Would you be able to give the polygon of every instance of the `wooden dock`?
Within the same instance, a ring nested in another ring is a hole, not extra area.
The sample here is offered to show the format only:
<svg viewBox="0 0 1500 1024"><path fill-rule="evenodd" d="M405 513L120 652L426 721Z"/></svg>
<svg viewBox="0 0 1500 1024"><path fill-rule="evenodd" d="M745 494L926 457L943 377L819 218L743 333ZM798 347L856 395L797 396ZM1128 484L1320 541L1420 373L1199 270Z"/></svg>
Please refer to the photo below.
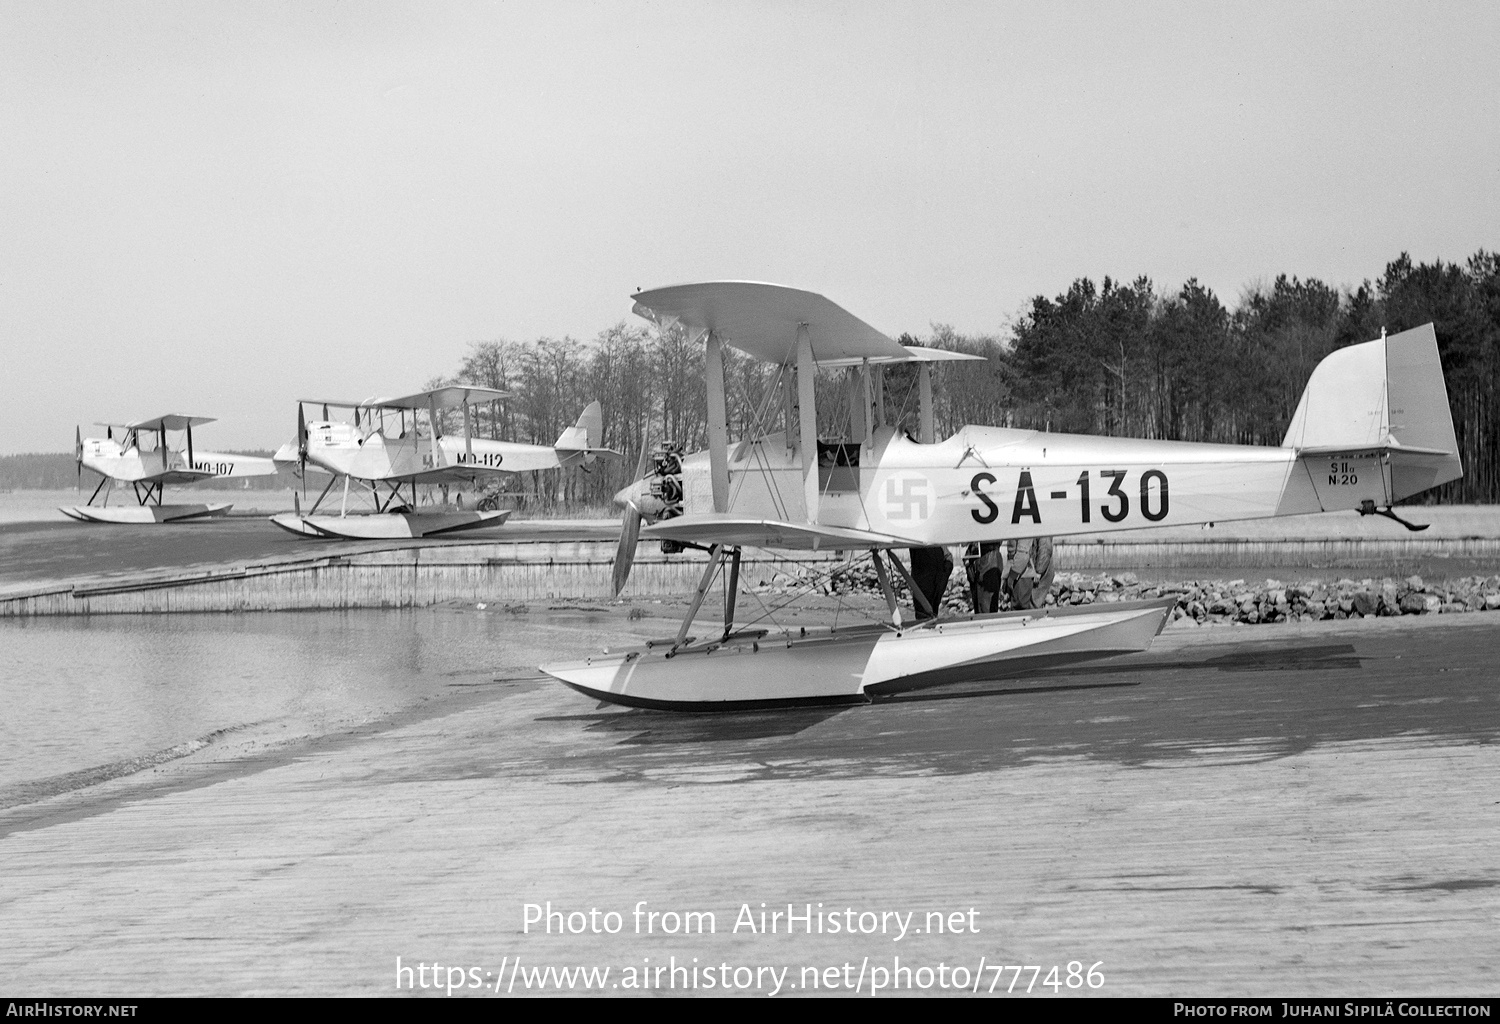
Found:
<svg viewBox="0 0 1500 1024"><path fill-rule="evenodd" d="M336 553L293 556L219 566L175 568L16 587L0 592L0 617L56 615L185 612L220 612L423 607L450 601L503 602L556 599L608 599L615 542L593 539L392 543L351 551L343 544ZM1500 562L1500 538L1328 539L1281 541L1255 539L1058 542L1055 554L1057 564L1071 571L1150 568L1169 573L1175 568L1347 567L1351 572L1366 564L1384 572L1390 565L1432 559ZM666 556L653 544L642 544L626 594L632 597L670 597L690 592L701 573L702 557L695 554ZM811 567L825 568L842 556L836 552L780 555L754 549L746 554L743 571L751 585Z"/></svg>
<svg viewBox="0 0 1500 1024"><path fill-rule="evenodd" d="M612 597L610 582L614 543L533 541L380 546L370 550L204 568L133 574L17 589L0 596L0 617L15 616L184 612L219 612L424 607L448 601L513 602L555 599L604 599ZM676 596L692 589L702 571L702 559L643 550L635 563L628 591L635 596ZM771 579L776 573L794 572L808 563L827 564L834 556L776 557L758 552L746 557L742 571L749 580Z"/></svg>

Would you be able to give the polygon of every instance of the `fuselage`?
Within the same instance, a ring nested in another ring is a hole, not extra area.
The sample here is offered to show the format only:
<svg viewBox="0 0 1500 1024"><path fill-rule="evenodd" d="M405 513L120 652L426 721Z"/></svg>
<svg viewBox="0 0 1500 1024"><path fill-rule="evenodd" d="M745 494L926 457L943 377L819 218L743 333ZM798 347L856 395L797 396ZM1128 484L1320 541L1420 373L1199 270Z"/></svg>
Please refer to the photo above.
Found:
<svg viewBox="0 0 1500 1024"><path fill-rule="evenodd" d="M806 513L801 452L780 433L730 447L729 516L844 527L909 539L915 544L940 545L1049 535L1053 536L1235 520L1360 507L1366 500L1385 506L1392 500L1388 459L1370 450L1302 456L1295 448L1211 444L1063 434L1006 428L967 426L939 444L920 444L888 428L877 430L869 444L819 445L819 501L813 517ZM708 452L698 452L683 460L683 513L704 514L714 512ZM649 478L622 492L654 520Z"/></svg>
<svg viewBox="0 0 1500 1024"><path fill-rule="evenodd" d="M444 467L478 466L486 469L521 472L555 469L584 458L584 453L561 452L554 447L483 439L466 440L461 436L438 436L435 451L431 434L425 429L388 432L385 428L368 431L340 421L315 421L307 424L307 462L324 472L368 480L398 479ZM291 441L275 454L278 463L295 463L298 458L297 444Z"/></svg>
<svg viewBox="0 0 1500 1024"><path fill-rule="evenodd" d="M146 482L185 483L220 477L244 477L270 475L277 471L270 458L213 452L194 448L190 462L186 450L158 449L142 451L138 443L124 443L108 438L84 438L82 442L81 462L84 468L121 482Z"/></svg>

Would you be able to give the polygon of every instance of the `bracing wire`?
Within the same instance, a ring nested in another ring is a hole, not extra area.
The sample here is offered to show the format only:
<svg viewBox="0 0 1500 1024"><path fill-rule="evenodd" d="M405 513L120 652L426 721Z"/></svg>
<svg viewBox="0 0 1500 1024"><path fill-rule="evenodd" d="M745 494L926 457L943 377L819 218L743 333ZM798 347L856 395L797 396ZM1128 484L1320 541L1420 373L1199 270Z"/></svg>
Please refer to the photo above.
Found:
<svg viewBox="0 0 1500 1024"><path fill-rule="evenodd" d="M828 569L817 573L792 592L781 596L782 600L776 605L770 605L757 593L752 590L746 590L763 609L764 614L745 622L741 628L750 628L765 620L784 631L788 628L775 620L775 613L814 591L818 587L840 573L852 569L864 556L848 556ZM834 629L836 629L841 615L846 609L844 595L833 591L836 601ZM882 618L868 617L868 622L879 625L888 625ZM846 610L853 616L857 610L848 605Z"/></svg>
<svg viewBox="0 0 1500 1024"><path fill-rule="evenodd" d="M773 401L780 393L785 367L779 367L772 381L772 386L767 389L760 406L753 415L748 434L748 442L742 439L742 443L749 443L761 473L767 482L767 488L778 514L784 519L787 515L784 498L780 494L775 475L766 458L764 447L760 442L764 437L764 426L768 422ZM749 473L742 473L731 495L731 506L742 491Z"/></svg>

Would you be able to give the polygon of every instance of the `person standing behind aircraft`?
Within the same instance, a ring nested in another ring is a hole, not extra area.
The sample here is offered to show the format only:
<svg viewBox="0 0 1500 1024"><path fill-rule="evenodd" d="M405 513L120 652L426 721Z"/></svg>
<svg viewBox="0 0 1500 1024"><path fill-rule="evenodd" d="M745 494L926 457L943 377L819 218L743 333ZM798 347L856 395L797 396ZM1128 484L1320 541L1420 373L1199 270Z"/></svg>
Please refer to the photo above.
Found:
<svg viewBox="0 0 1500 1024"><path fill-rule="evenodd" d="M1054 575L1052 537L1040 537L1025 541L1007 541L1008 569L1005 574L1005 591L1010 600L1010 607L1017 609L1041 608L1050 591Z"/></svg>

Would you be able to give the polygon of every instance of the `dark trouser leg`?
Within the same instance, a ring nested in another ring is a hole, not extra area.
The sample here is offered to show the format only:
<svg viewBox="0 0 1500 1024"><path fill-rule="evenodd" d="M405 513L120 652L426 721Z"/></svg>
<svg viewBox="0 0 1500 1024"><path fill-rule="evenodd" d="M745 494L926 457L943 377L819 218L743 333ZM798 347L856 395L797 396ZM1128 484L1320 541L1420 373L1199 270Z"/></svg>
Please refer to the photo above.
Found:
<svg viewBox="0 0 1500 1024"><path fill-rule="evenodd" d="M911 571L914 581L934 611L938 610L953 570L953 561L946 548L939 547L910 548ZM927 617L918 605L915 616L919 619Z"/></svg>

